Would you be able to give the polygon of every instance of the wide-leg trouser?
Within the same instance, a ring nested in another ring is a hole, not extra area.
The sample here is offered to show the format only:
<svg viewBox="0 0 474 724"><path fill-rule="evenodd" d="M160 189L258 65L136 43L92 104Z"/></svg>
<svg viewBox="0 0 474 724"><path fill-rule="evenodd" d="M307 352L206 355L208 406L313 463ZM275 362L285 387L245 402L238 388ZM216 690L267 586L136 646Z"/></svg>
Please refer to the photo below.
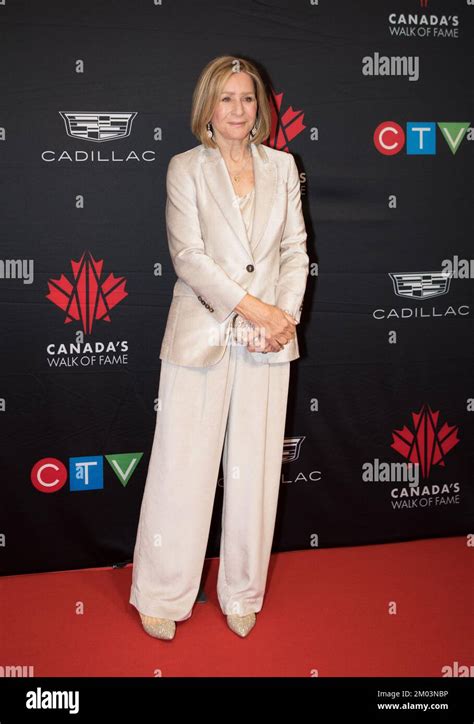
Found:
<svg viewBox="0 0 474 724"><path fill-rule="evenodd" d="M157 413L155 432L141 508L133 561L132 583L129 602L145 615L182 621L190 617L199 589L208 540L221 456L223 451L224 490L217 592L223 614L259 612L262 608L272 544L281 478L282 455L289 383L290 363L262 364L255 361L245 345L229 343L222 359L215 365L204 368L185 367L162 361L158 395L161 406Z"/></svg>

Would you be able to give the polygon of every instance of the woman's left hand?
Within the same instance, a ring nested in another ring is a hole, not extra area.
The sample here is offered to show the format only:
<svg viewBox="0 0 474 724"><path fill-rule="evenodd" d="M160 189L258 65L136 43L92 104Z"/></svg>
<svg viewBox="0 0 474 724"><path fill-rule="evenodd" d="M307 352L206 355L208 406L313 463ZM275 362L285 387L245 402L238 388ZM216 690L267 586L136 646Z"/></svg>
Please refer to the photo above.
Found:
<svg viewBox="0 0 474 724"><path fill-rule="evenodd" d="M295 327L293 333L284 343L275 338L273 341L266 341L265 338L264 329L261 335L257 329L256 332L255 337L250 339L247 345L247 349L251 352L259 352L263 353L274 352L278 352L284 349L285 345L295 336ZM285 310L283 310L284 314L293 325L297 325L297 321Z"/></svg>

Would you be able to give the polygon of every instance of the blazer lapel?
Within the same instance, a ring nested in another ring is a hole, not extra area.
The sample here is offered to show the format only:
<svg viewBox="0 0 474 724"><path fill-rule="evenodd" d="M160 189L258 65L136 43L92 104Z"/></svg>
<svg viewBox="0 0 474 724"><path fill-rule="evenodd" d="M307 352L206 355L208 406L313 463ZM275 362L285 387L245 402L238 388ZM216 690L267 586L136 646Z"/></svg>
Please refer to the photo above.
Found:
<svg viewBox="0 0 474 724"><path fill-rule="evenodd" d="M277 168L275 163L270 160L264 149L264 145L251 143L255 189L255 204L251 238L248 238L245 225L225 162L219 148L208 148L203 146L204 159L203 166L204 176L209 189L227 221L253 260L253 252L261 239L269 219L271 209L275 201L277 182Z"/></svg>

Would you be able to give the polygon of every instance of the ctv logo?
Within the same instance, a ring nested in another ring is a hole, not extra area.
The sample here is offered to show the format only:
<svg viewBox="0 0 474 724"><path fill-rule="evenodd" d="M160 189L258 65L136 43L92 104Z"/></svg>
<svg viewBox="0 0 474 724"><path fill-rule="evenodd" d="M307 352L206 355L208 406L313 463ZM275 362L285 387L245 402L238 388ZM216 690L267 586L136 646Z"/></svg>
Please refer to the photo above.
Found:
<svg viewBox="0 0 474 724"><path fill-rule="evenodd" d="M406 145L406 155L436 155L437 151L436 140L436 127L438 127L453 155L456 153L470 125L470 122L429 122L414 121L406 123L406 131L397 123L392 120L380 123L375 130L373 139L376 149L383 155L389 156L399 154Z"/></svg>
<svg viewBox="0 0 474 724"><path fill-rule="evenodd" d="M69 458L69 468L70 490L75 491L96 490L104 488L103 464L103 456L86 456ZM45 458L36 462L31 471L31 482L36 489L44 493L54 493L63 488L66 483L68 476L67 468L60 460L53 458ZM143 453L136 453L113 454L105 455L106 459L123 486L126 486L142 457Z"/></svg>

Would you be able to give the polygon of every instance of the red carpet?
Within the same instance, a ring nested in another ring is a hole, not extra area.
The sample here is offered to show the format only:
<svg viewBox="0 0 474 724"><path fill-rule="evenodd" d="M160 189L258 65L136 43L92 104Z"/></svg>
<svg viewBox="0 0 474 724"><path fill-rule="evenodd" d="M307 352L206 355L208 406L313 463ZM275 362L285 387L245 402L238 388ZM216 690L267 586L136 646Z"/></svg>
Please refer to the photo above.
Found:
<svg viewBox="0 0 474 724"><path fill-rule="evenodd" d="M0 666L32 666L32 676L143 677L164 676L285 676L296 677L321 676L414 676L443 677L443 667L474 665L473 588L474 551L463 536L384 545L291 552L272 555L265 604L249 637L242 640L228 629L215 595L218 559L206 561L204 587L209 601L196 604L192 618L177 625L176 637L171 643L151 638L143 631L136 609L128 603L132 568L104 569L0 577L2 634Z"/></svg>

